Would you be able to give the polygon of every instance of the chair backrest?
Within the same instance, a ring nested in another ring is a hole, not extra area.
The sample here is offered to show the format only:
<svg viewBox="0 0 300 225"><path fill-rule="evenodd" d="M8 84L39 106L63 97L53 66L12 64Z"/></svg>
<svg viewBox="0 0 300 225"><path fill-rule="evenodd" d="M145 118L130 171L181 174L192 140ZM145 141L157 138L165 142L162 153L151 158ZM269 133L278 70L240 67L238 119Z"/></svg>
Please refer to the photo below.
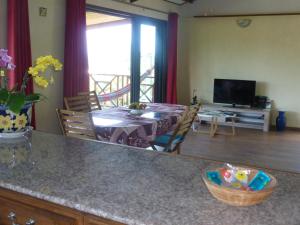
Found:
<svg viewBox="0 0 300 225"><path fill-rule="evenodd" d="M183 114L181 118L178 122L174 131L168 143L165 148L168 151L172 150L172 151L177 149L182 142L184 141L185 137L190 129L199 110L201 105L199 104L196 105L191 108L186 110Z"/></svg>
<svg viewBox="0 0 300 225"><path fill-rule="evenodd" d="M95 133L93 124L92 119L88 113L77 112L73 111L58 109L56 109L61 128L64 135L78 138L83 139L96 139L96 135Z"/></svg>
<svg viewBox="0 0 300 225"><path fill-rule="evenodd" d="M90 109L87 97L84 95L77 95L79 96L69 97L64 97L64 103L67 110L79 112L89 112L90 110Z"/></svg>
<svg viewBox="0 0 300 225"><path fill-rule="evenodd" d="M90 91L92 92L81 92L77 94L80 96L86 96L87 100L88 100L88 104L90 111L101 110L101 106L97 95L95 91Z"/></svg>

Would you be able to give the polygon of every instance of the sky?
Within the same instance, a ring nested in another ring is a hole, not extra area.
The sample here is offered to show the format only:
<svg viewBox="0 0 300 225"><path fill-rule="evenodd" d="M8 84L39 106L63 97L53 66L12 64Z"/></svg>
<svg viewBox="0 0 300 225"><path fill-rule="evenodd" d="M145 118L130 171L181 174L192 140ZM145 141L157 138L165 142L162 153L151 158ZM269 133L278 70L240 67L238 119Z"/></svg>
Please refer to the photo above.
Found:
<svg viewBox="0 0 300 225"><path fill-rule="evenodd" d="M131 38L131 32L132 28L131 24L124 24L108 27L99 28L95 29L91 29L87 31L88 56L89 62L89 72L93 74L108 74L129 75L130 73ZM150 67L153 66L154 61L155 49L155 27L147 25L141 25L141 71L142 73Z"/></svg>

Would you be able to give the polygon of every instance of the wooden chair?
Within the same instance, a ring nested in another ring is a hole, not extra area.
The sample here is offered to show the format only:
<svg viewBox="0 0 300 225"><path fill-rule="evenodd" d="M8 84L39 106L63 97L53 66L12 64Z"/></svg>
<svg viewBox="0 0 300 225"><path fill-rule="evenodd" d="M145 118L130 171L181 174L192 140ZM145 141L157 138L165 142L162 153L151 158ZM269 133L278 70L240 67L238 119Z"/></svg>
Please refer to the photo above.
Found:
<svg viewBox="0 0 300 225"><path fill-rule="evenodd" d="M96 110L101 110L101 108L97 95L95 91L91 91L93 92L82 92L78 93L78 95L74 97L65 97L64 100L65 106L67 110L75 111L80 112L88 112Z"/></svg>
<svg viewBox="0 0 300 225"><path fill-rule="evenodd" d="M77 112L73 111L58 109L56 109L57 114L60 124L63 135L83 139L92 139L96 141L97 137L95 133L93 124L92 119L89 115L88 113Z"/></svg>
<svg viewBox="0 0 300 225"><path fill-rule="evenodd" d="M177 154L180 154L180 147L184 140L186 135L190 129L192 125L195 118L196 117L200 107L200 104L191 109L187 109L184 113L182 117L177 124L175 130L171 134L167 134L159 136L152 142L150 142L151 146L154 150L161 150L165 152L169 152Z"/></svg>
<svg viewBox="0 0 300 225"><path fill-rule="evenodd" d="M88 104L90 111L101 110L101 106L97 95L95 91L90 91L92 92L81 92L77 94L80 96L86 96L87 100L88 100Z"/></svg>
<svg viewBox="0 0 300 225"><path fill-rule="evenodd" d="M89 112L90 110L90 109L87 97L84 95L77 95L79 96L69 97L64 97L64 102L66 109L70 111L83 112Z"/></svg>

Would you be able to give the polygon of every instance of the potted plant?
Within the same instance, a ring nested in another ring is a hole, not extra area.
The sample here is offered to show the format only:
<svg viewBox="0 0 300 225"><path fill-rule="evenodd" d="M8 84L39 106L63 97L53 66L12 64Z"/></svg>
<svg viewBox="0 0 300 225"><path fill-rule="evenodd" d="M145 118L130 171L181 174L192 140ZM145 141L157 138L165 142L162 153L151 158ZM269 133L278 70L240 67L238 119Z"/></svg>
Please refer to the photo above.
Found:
<svg viewBox="0 0 300 225"><path fill-rule="evenodd" d="M62 65L58 59L56 59L50 55L46 56L42 56L36 59L35 64L26 71L21 84L17 84L11 89L8 88L8 77L6 73L9 70L14 70L15 66L12 62L12 58L7 54L7 50L3 49L0 49L0 134L15 133L17 132L20 133L27 131L31 123L31 119L32 105L39 101L43 99L42 95L38 93L26 94L25 91L29 80L33 79L34 83L40 87L47 88L49 84L52 84L54 80L53 76L46 76L49 70L58 71L62 70Z"/></svg>
<svg viewBox="0 0 300 225"><path fill-rule="evenodd" d="M139 115L143 114L145 109L146 109L147 105L142 103L137 102L133 102L135 103L131 103L129 106L129 109L131 109L130 114L135 115Z"/></svg>

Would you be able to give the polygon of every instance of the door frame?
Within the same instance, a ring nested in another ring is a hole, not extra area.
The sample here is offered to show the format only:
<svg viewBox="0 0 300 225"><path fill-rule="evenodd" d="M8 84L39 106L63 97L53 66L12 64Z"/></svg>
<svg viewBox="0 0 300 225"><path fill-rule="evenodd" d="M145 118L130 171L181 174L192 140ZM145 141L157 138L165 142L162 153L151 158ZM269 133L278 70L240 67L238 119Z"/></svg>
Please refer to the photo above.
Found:
<svg viewBox="0 0 300 225"><path fill-rule="evenodd" d="M154 98L154 102L165 102L165 97L167 70L167 21L148 17L116 10L88 4L86 6L86 11L96 12L131 19L132 23L132 29L131 52L131 73L130 75L131 79L130 102L139 102L140 94L140 76L141 74L140 67L141 45L140 47L141 35L141 28L140 30L142 24L151 25L156 27L156 35L155 58L155 69Z"/></svg>

